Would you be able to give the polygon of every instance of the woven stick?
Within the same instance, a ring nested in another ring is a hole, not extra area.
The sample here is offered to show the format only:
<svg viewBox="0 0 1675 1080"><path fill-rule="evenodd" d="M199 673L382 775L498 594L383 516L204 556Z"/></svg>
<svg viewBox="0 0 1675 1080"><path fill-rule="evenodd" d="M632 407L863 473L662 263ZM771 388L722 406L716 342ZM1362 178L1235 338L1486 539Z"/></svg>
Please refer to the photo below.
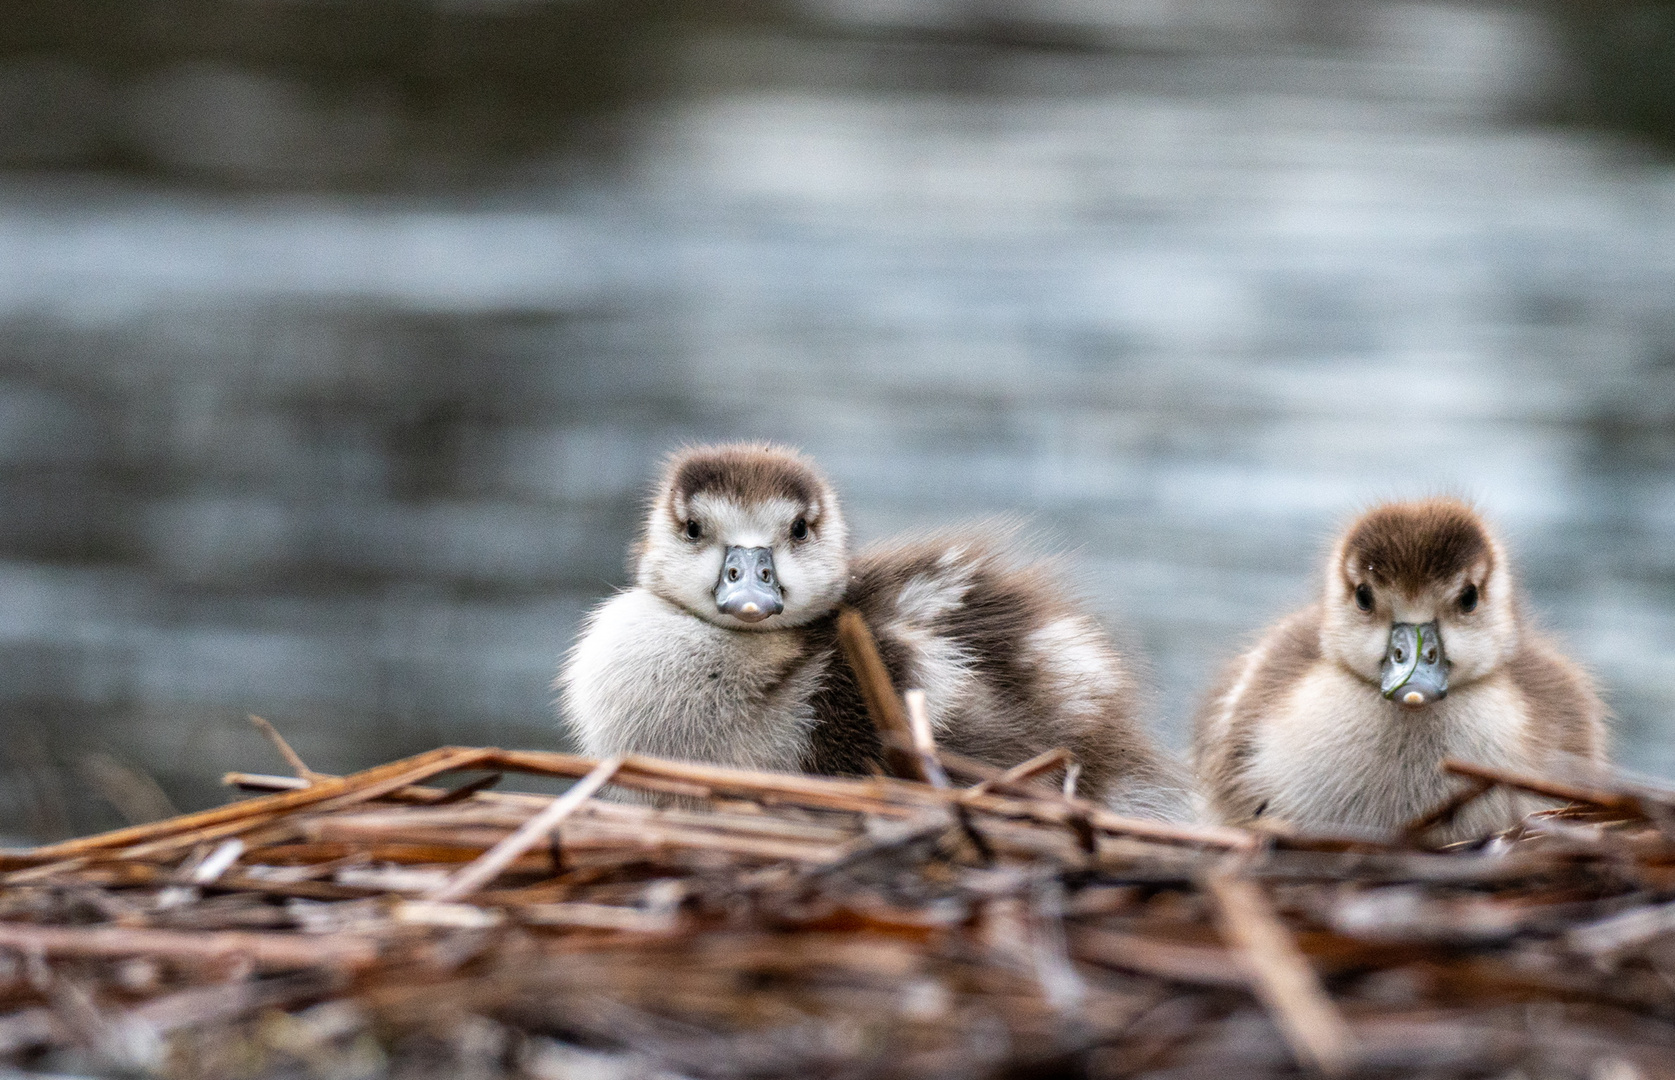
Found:
<svg viewBox="0 0 1675 1080"><path fill-rule="evenodd" d="M1070 936L1071 953L1077 959L1105 966L1152 975L1189 984L1246 988L1252 984L1242 955L1220 947L1182 943L1139 934L1083 928Z"/></svg>
<svg viewBox="0 0 1675 1080"><path fill-rule="evenodd" d="M998 775L987 778L968 790L973 794L980 794L999 789L1014 788L1034 777L1062 764L1067 764L1074 761L1074 755L1064 748L1055 748L1038 755L1006 770Z"/></svg>
<svg viewBox="0 0 1675 1080"><path fill-rule="evenodd" d="M946 789L952 786L938 758L934 735L929 716L925 692L921 689L908 689L903 696L911 731L914 749L918 757L920 769L934 787Z"/></svg>
<svg viewBox="0 0 1675 1080"><path fill-rule="evenodd" d="M613 782L621 786L655 792L692 792L897 817L916 817L925 807L961 802L970 808L1002 816L1063 826L1073 815L1083 815L1100 831L1175 844L1201 845L1251 851L1262 843L1254 833L1233 827L1179 824L1124 817L1081 800L1065 801L1056 791L1027 789L1028 797L1009 798L991 794L972 795L969 789L936 789L924 784L884 778L861 779L764 772L701 763L629 756ZM590 759L556 752L496 750L481 766L571 779L582 776L598 763Z"/></svg>
<svg viewBox="0 0 1675 1080"><path fill-rule="evenodd" d="M269 970L320 968L350 969L367 966L377 960L377 949L371 941L342 934L317 936L239 931L189 932L121 927L53 927L0 922L0 947L50 956L108 957L145 956L197 960L247 958L259 968Z"/></svg>
<svg viewBox="0 0 1675 1080"><path fill-rule="evenodd" d="M323 778L322 774L317 773L308 767L303 760L270 722L263 718L254 714L248 714L248 719L275 747L299 779L310 782Z"/></svg>
<svg viewBox="0 0 1675 1080"><path fill-rule="evenodd" d="M33 849L31 856L61 858L93 851L124 847L191 833L194 843L199 841L198 832L218 826L258 818L266 819L280 813L311 806L323 809L333 797L371 792L362 798L372 798L445 771L470 767L476 760L490 758L496 753L493 749L445 747L334 780L323 780L304 789L252 799L162 821L129 827ZM391 777L398 778L393 787L387 784Z"/></svg>
<svg viewBox="0 0 1675 1080"><path fill-rule="evenodd" d="M1578 783L1539 776L1447 758L1441 764L1442 771L1458 776L1487 781L1519 789L1563 801L1584 803L1634 814L1638 816L1645 814L1639 797L1630 793L1607 790Z"/></svg>
<svg viewBox="0 0 1675 1080"><path fill-rule="evenodd" d="M1410 821L1400 832L1410 841L1417 841L1433 829L1452 822L1465 807L1495 787L1495 781L1479 777L1469 778L1467 785L1434 808Z"/></svg>
<svg viewBox="0 0 1675 1080"><path fill-rule="evenodd" d="M877 649L876 641L861 615L852 608L843 608L837 620L838 641L854 673L868 713L880 735L886 764L896 776L931 784L931 775L918 755L907 749L914 746L914 735L910 722Z"/></svg>
<svg viewBox="0 0 1675 1080"><path fill-rule="evenodd" d="M1292 937L1260 889L1252 881L1224 871L1209 874L1203 883L1217 902L1218 924L1229 945L1241 951L1255 992L1266 1007L1301 1064L1314 1067L1329 1076L1343 1076L1353 1068L1357 1052L1354 1035Z"/></svg>
<svg viewBox="0 0 1675 1080"><path fill-rule="evenodd" d="M620 754L604 760L568 791L506 838L456 874L446 884L427 895L426 900L451 901L471 894L492 880L524 853L544 840L556 826L596 793L621 767L624 758Z"/></svg>

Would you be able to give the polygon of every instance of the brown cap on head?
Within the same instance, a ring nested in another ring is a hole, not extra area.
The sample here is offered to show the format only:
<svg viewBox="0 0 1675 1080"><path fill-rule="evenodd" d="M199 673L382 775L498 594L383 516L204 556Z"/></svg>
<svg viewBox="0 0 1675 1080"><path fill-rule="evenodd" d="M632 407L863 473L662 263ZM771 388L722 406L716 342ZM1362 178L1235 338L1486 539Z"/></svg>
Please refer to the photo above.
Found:
<svg viewBox="0 0 1675 1080"><path fill-rule="evenodd" d="M663 489L672 495L678 505L699 494L717 495L747 504L783 498L802 503L817 503L829 488L812 463L794 449L770 443L737 443L691 447L676 452L670 457L665 469Z"/></svg>
<svg viewBox="0 0 1675 1080"><path fill-rule="evenodd" d="M1419 501L1384 504L1368 512L1351 526L1343 543L1344 558L1339 567L1351 565L1364 572L1374 583L1416 595L1429 585L1449 581L1477 565L1492 566L1495 552L1487 531L1475 509L1458 499L1435 498Z"/></svg>

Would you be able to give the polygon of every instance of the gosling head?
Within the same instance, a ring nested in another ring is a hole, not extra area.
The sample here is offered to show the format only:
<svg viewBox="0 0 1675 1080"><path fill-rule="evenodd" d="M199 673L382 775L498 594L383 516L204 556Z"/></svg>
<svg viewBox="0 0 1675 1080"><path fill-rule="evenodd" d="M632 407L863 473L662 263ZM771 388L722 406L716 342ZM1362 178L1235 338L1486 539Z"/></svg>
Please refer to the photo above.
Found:
<svg viewBox="0 0 1675 1080"><path fill-rule="evenodd" d="M1409 710L1423 710L1455 689L1484 678L1512 657L1518 647L1519 607L1502 549L1474 509L1458 499L1436 498L1379 505L1354 522L1334 548L1327 567L1321 640L1324 654L1375 686L1384 697Z"/></svg>
<svg viewBox="0 0 1675 1080"><path fill-rule="evenodd" d="M808 460L794 450L768 443L691 447L670 456L655 492L633 558L636 584L710 622L735 630L770 630L807 623L831 611L843 594L848 574L848 532L835 496L827 481Z"/></svg>

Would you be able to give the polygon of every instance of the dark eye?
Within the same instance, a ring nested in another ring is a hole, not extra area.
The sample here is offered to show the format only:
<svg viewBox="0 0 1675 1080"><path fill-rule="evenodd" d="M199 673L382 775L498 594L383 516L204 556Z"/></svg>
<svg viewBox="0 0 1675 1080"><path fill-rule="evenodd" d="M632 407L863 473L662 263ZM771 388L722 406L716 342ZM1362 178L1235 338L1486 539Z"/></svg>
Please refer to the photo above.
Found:
<svg viewBox="0 0 1675 1080"><path fill-rule="evenodd" d="M1362 611L1371 611L1374 606L1374 599L1372 589L1364 583L1357 586L1354 594L1357 605Z"/></svg>
<svg viewBox="0 0 1675 1080"><path fill-rule="evenodd" d="M696 540L702 537L702 529L700 523L694 519L686 522L684 530L684 535L691 540Z"/></svg>
<svg viewBox="0 0 1675 1080"><path fill-rule="evenodd" d="M1458 599L1458 603L1462 612L1471 613L1478 604L1479 596L1478 587L1474 584L1470 584L1463 590Z"/></svg>
<svg viewBox="0 0 1675 1080"><path fill-rule="evenodd" d="M790 535L793 540L803 540L807 538L808 534L808 526L806 520L802 518L798 518L792 524L790 530Z"/></svg>

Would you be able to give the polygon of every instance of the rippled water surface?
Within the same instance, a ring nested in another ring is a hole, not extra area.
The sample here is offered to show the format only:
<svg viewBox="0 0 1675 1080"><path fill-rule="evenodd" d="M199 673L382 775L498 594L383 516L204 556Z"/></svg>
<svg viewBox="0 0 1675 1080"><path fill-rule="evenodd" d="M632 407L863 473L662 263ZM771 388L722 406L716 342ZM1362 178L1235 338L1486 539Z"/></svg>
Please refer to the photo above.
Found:
<svg viewBox="0 0 1675 1080"><path fill-rule="evenodd" d="M0 832L42 835L105 824L149 774L182 806L214 801L219 771L278 767L242 715L268 715L317 769L348 770L443 742L559 746L547 685L586 608L626 580L621 559L657 457L683 440L765 436L800 444L831 470L861 537L993 515L1027 515L1047 548L1071 550L1069 580L1151 663L1156 727L1179 746L1197 695L1244 637L1311 594L1323 543L1348 514L1376 498L1451 490L1475 498L1504 530L1537 612L1597 673L1618 713L1617 751L1638 768L1675 777L1675 441L1675 168L1635 136L1550 123L1538 107L1565 70L1556 30L1524 9L1479 5L1029 5L999 23L973 23L970 8L828 1L779 20L676 27L614 54L620 76L553 138L409 109L397 74L382 93L246 57L171 60L137 77L35 56L0 64L0 103L103 100L31 136L0 175L0 720L8 726ZM449 83L437 101L477 100Z"/></svg>

